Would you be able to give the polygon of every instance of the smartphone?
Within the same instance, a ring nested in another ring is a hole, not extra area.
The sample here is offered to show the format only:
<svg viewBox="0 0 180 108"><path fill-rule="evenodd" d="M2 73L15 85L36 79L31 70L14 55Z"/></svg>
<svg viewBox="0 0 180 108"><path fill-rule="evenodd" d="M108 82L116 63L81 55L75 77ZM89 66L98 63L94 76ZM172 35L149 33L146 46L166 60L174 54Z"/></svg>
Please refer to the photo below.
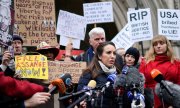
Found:
<svg viewBox="0 0 180 108"><path fill-rule="evenodd" d="M8 51L9 51L11 55L11 59L14 59L14 50L13 46L8 46Z"/></svg>

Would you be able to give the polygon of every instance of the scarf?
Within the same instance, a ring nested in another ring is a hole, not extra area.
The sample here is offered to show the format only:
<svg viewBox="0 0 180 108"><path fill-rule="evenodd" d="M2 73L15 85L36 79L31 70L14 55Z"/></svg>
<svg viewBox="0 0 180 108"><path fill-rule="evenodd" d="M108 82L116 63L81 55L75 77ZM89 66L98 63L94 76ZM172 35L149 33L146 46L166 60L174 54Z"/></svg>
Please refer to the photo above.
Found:
<svg viewBox="0 0 180 108"><path fill-rule="evenodd" d="M107 74L111 74L116 73L116 67L114 65L110 68L109 68L106 66L100 61L98 61L103 71Z"/></svg>

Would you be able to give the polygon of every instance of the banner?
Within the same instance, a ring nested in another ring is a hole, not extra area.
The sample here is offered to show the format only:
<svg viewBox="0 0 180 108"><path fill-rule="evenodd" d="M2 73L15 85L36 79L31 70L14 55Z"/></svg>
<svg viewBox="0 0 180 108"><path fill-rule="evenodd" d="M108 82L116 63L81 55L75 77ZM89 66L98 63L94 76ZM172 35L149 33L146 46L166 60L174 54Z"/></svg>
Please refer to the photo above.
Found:
<svg viewBox="0 0 180 108"><path fill-rule="evenodd" d="M180 10L170 9L158 9L158 28L159 34L161 34L167 36L168 39L171 40L180 40Z"/></svg>
<svg viewBox="0 0 180 108"><path fill-rule="evenodd" d="M129 26L127 23L126 26L114 37L111 41L116 45L116 49L120 48L124 48L126 50L134 44L132 41L131 36L129 34Z"/></svg>
<svg viewBox="0 0 180 108"><path fill-rule="evenodd" d="M23 38L24 42L23 46L36 46L41 43L40 42L44 41L53 46L55 46L57 43L57 38L55 32L56 31L55 24L56 19L55 18L55 7L54 0L14 0L15 18L15 23L17 27L16 33L13 33L19 35Z"/></svg>
<svg viewBox="0 0 180 108"><path fill-rule="evenodd" d="M88 24L103 23L108 22L112 22L114 21L113 17L113 13L112 2L96 2L94 3L87 3L83 4L84 17L86 18Z"/></svg>
<svg viewBox="0 0 180 108"><path fill-rule="evenodd" d="M147 40L151 40L153 37L153 31L152 26L151 15L149 7L148 9L144 9L134 10L128 11L127 16L128 14L128 20L130 35L133 38L131 38L133 42L137 42Z"/></svg>
<svg viewBox="0 0 180 108"><path fill-rule="evenodd" d="M61 10L60 9L58 18L57 29L56 34L58 34L62 36L70 37L81 40L84 40L85 36L86 28L87 23L86 25L86 19L82 16L72 13L65 11Z"/></svg>
<svg viewBox="0 0 180 108"><path fill-rule="evenodd" d="M20 56L15 56L15 65L16 73L19 73L22 77L23 78L28 78L43 79L48 79L48 66L47 57L46 57L42 55L24 55Z"/></svg>

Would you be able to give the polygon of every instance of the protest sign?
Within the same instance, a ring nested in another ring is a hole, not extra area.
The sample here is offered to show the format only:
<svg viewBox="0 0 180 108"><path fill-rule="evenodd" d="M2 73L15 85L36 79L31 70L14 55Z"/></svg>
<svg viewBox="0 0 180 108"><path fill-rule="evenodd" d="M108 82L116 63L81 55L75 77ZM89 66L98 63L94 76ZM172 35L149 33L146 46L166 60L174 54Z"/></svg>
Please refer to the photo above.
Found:
<svg viewBox="0 0 180 108"><path fill-rule="evenodd" d="M80 40L84 40L85 36L86 28L86 21L84 17L76 14L61 10L60 9L58 18L57 29L56 34L58 34L62 36L65 36L75 38Z"/></svg>
<svg viewBox="0 0 180 108"><path fill-rule="evenodd" d="M159 34L161 34L167 36L168 39L171 40L180 40L180 10L170 9L158 9L158 28Z"/></svg>
<svg viewBox="0 0 180 108"><path fill-rule="evenodd" d="M20 56L15 56L15 65L16 73L19 73L22 77L23 78L28 78L43 79L48 79L48 66L47 57L46 57L42 55L24 55Z"/></svg>
<svg viewBox="0 0 180 108"><path fill-rule="evenodd" d="M86 62L72 62L56 61L48 61L49 75L49 81L51 81L56 78L60 78L58 77L62 74L69 73L72 77L72 82L74 83L78 83L78 82L83 70L86 69Z"/></svg>
<svg viewBox="0 0 180 108"><path fill-rule="evenodd" d="M16 25L18 29L15 31L18 33L15 33L19 35L23 38L24 42L23 45L26 46L36 46L42 42L43 41L53 46L57 44L57 38L55 33L56 29L55 24L56 19L55 18L55 5L54 0L14 0L14 8L16 13L15 14L15 25Z"/></svg>
<svg viewBox="0 0 180 108"><path fill-rule="evenodd" d="M67 46L67 44L70 38L72 40L73 48L80 49L80 40L73 38L66 37L64 36L60 36L60 40L59 41L60 45L65 46Z"/></svg>
<svg viewBox="0 0 180 108"><path fill-rule="evenodd" d="M131 36L133 37L131 38L133 42L135 42L147 40L151 40L153 37L153 32L152 28L151 15L149 7L148 9L144 9L134 10L128 11L128 20L130 37Z"/></svg>
<svg viewBox="0 0 180 108"><path fill-rule="evenodd" d="M116 45L116 49L120 48L124 48L126 50L133 45L133 42L131 40L131 36L129 34L129 26L127 23L126 26L114 37L111 41Z"/></svg>
<svg viewBox="0 0 180 108"><path fill-rule="evenodd" d="M97 2L95 3L87 3L83 4L84 17L86 18L88 24L102 23L107 22L112 22L114 21L113 17L113 13L112 2Z"/></svg>

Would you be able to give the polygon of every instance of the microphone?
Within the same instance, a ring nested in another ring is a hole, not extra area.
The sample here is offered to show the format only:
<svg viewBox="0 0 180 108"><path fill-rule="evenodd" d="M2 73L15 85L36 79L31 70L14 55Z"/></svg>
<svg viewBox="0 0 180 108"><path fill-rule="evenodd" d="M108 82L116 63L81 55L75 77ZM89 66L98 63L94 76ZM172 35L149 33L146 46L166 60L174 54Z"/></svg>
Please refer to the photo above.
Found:
<svg viewBox="0 0 180 108"><path fill-rule="evenodd" d="M111 85L109 84L114 84L114 82L116 78L116 74L114 73L112 74L110 74L107 78L107 82L100 88L102 88L101 92L104 92L106 88L107 88Z"/></svg>
<svg viewBox="0 0 180 108"><path fill-rule="evenodd" d="M118 87L125 87L126 85L126 79L127 79L125 74L121 74L117 75L117 77L115 79L113 87L114 89Z"/></svg>
<svg viewBox="0 0 180 108"><path fill-rule="evenodd" d="M80 98L73 103L66 108L74 108L74 106L82 101L86 98L90 96L91 96L92 92L91 89L87 91L89 91L90 92L85 92L85 94ZM96 81L92 80L88 83L91 83L87 85L90 86L91 85L94 89L96 86Z"/></svg>
<svg viewBox="0 0 180 108"><path fill-rule="evenodd" d="M159 70L155 69L154 68L151 72L151 75L154 80L159 83L160 83L161 87L166 89L168 93L172 96L173 96L173 92L172 91L169 87L165 81L163 76L161 72Z"/></svg>
<svg viewBox="0 0 180 108"><path fill-rule="evenodd" d="M140 107L144 108L145 105L144 102L145 104L144 100L144 96L141 94L144 94L144 88L145 78L143 74L139 72L140 71L136 68L132 66L129 66L129 67L126 73L126 77L125 90L128 91L126 95L127 95L129 101L130 99L131 103L131 107L134 108L138 106L142 106Z"/></svg>
<svg viewBox="0 0 180 108"><path fill-rule="evenodd" d="M119 76L118 74L114 82L113 88L117 97L116 100L118 106L116 107L123 108L123 96L125 91L126 81L126 75L124 74L120 74Z"/></svg>
<svg viewBox="0 0 180 108"><path fill-rule="evenodd" d="M130 66L126 75L126 89L131 90L137 90L135 91L139 92L143 94L144 92L144 88L145 78L143 74L139 72L140 71L136 68L132 66Z"/></svg>
<svg viewBox="0 0 180 108"><path fill-rule="evenodd" d="M50 94L53 94L58 88L58 91L62 94L64 94L66 91L66 87L71 85L71 79L72 79L70 74L68 73L64 74L62 74L59 79L56 79L51 82L51 83L53 86L49 91Z"/></svg>
<svg viewBox="0 0 180 108"><path fill-rule="evenodd" d="M168 93L166 89L162 88L161 88L159 83L157 83L155 87L155 91L156 95L162 99L163 99L164 103L166 103L168 105L173 106L173 108L179 108L180 104L180 85L176 84L173 83L169 81L165 81L166 83L173 92L174 94L173 98L169 93Z"/></svg>
<svg viewBox="0 0 180 108"><path fill-rule="evenodd" d="M96 86L96 81L94 80L90 80L90 81L87 86L83 87L83 90L79 91L75 93L72 93L72 94L61 97L59 99L61 102L63 100L74 96L79 95L90 90L95 88Z"/></svg>

